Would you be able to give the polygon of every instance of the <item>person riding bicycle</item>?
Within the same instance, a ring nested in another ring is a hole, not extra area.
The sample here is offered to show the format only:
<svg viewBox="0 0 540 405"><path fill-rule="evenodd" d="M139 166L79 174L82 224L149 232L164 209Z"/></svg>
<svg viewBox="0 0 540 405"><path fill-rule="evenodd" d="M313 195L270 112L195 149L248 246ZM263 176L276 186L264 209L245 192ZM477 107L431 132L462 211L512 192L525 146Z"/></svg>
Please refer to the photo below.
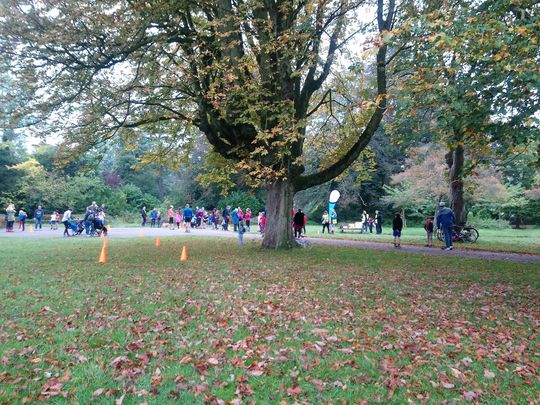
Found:
<svg viewBox="0 0 540 405"><path fill-rule="evenodd" d="M442 249L448 251L453 250L452 237L452 233L453 227L455 223L455 215L451 208L446 207L446 203L442 201L438 204L440 208L437 214L436 221L436 226L441 229L444 235L445 245Z"/></svg>

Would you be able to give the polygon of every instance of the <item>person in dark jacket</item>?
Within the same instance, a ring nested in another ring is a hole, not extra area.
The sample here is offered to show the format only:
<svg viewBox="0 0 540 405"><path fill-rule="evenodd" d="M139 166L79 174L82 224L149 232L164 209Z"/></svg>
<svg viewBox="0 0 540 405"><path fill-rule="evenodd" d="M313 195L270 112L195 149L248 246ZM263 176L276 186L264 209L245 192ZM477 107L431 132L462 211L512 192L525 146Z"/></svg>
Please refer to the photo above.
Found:
<svg viewBox="0 0 540 405"><path fill-rule="evenodd" d="M147 219L147 215L146 208L147 207L143 206L140 211L141 219L142 219L141 224L142 227L144 227L146 223Z"/></svg>
<svg viewBox="0 0 540 405"><path fill-rule="evenodd" d="M41 205L38 205L37 209L34 212L34 218L35 230L41 230L42 228L42 223L44 215L44 210L43 210Z"/></svg>
<svg viewBox="0 0 540 405"><path fill-rule="evenodd" d="M425 222L424 224L424 228L426 232L427 239L427 243L424 247L432 247L433 245L433 236L434 228L433 217L427 217Z"/></svg>
<svg viewBox="0 0 540 405"><path fill-rule="evenodd" d="M399 213L396 213L392 225L394 240L394 247L397 248L401 248L400 243L401 233L403 226L403 221Z"/></svg>
<svg viewBox="0 0 540 405"><path fill-rule="evenodd" d="M383 222L382 212L378 210L376 210L375 213L375 220L376 230L376 234L382 234L382 220Z"/></svg>
<svg viewBox="0 0 540 405"><path fill-rule="evenodd" d="M229 222L230 218L230 206L228 206L222 211L223 225L223 230L228 231Z"/></svg>
<svg viewBox="0 0 540 405"><path fill-rule="evenodd" d="M302 211L301 209L298 209L293 218L294 228L294 234L296 238L297 238L301 237L303 226L304 228L304 221L305 215Z"/></svg>
<svg viewBox="0 0 540 405"><path fill-rule="evenodd" d="M449 251L453 249L452 242L452 230L455 223L455 215L453 211L449 208L444 205L446 205L442 200L439 204L440 209L437 214L436 221L436 226L441 229L444 235L445 243L445 247L441 248L444 250Z"/></svg>

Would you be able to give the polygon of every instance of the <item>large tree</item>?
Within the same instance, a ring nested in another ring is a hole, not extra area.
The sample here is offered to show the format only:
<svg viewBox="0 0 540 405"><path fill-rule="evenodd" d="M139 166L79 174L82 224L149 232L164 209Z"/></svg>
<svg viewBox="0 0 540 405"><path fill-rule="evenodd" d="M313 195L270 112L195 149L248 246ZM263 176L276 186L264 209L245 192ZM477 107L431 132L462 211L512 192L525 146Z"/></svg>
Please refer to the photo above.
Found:
<svg viewBox="0 0 540 405"><path fill-rule="evenodd" d="M439 1L425 0L409 2L406 8L410 18L395 38L395 46L408 50L399 55L399 74L395 75L400 87L397 93L397 117L394 128L399 135L408 137L418 131L430 131L432 138L447 145L446 161L449 184L449 200L459 222L466 222L464 179L479 164L492 162L494 156L507 155L538 140L540 131L539 111L540 107L540 78L539 25L540 7L536 1L491 0Z"/></svg>
<svg viewBox="0 0 540 405"><path fill-rule="evenodd" d="M136 139L141 130L168 134L171 142L183 146L186 125L194 125L202 131L217 153L235 162L237 167L267 188L268 221L263 246L273 248L294 245L289 224L293 196L297 192L331 180L347 168L367 145L382 119L387 106L387 46L384 42L385 33L393 29L395 0L377 0L372 43L376 53L368 62L375 64L376 88L370 103L364 103L370 117L350 134L348 147L322 170L307 173L302 160L307 119L313 110L327 102L326 95L313 101L330 75L339 52L362 26L358 18L360 8L371 5L369 0L115 0L111 1L67 0L52 2L37 0L2 0L0 50L13 76L27 85L28 105L35 124L46 122L49 129L63 130L72 150L82 149L117 135L127 139Z"/></svg>

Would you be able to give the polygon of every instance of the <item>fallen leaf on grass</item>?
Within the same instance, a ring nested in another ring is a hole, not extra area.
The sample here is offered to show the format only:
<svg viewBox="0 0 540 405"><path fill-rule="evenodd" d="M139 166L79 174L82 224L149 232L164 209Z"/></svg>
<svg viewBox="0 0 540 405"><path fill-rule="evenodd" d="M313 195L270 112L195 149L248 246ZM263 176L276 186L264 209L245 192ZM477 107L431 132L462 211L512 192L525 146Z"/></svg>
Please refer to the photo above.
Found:
<svg viewBox="0 0 540 405"><path fill-rule="evenodd" d="M121 397L116 399L115 401L115 405L122 405L123 400L125 396L125 395L124 393Z"/></svg>
<svg viewBox="0 0 540 405"><path fill-rule="evenodd" d="M215 366L219 364L219 360L213 357L212 357L207 360L208 364Z"/></svg>
<svg viewBox="0 0 540 405"><path fill-rule="evenodd" d="M462 359L461 362L465 367L470 367L472 365L473 361L470 357L466 357Z"/></svg>
<svg viewBox="0 0 540 405"><path fill-rule="evenodd" d="M455 387L455 385L447 382L443 382L441 383L442 387L443 387L447 389L451 389Z"/></svg>
<svg viewBox="0 0 540 405"><path fill-rule="evenodd" d="M485 369L484 372L484 377L490 379L496 378L495 377L495 373L494 373L487 369Z"/></svg>
<svg viewBox="0 0 540 405"><path fill-rule="evenodd" d="M297 396L302 392L302 388L298 385L294 386L287 389L287 394L292 397L296 397Z"/></svg>
<svg viewBox="0 0 540 405"><path fill-rule="evenodd" d="M97 397L103 394L104 390L103 388L98 388L100 389L95 390L92 395L93 397Z"/></svg>
<svg viewBox="0 0 540 405"><path fill-rule="evenodd" d="M320 392L324 390L325 383L321 380L317 379L312 379L311 382L316 388Z"/></svg>
<svg viewBox="0 0 540 405"><path fill-rule="evenodd" d="M477 392L473 391L465 391L464 390L463 395L466 401L474 401L479 399L479 395Z"/></svg>
<svg viewBox="0 0 540 405"><path fill-rule="evenodd" d="M72 373L69 369L65 371L63 375L59 380L61 383L65 383L69 381L71 378Z"/></svg>
<svg viewBox="0 0 540 405"><path fill-rule="evenodd" d="M42 387L40 395L40 398L45 399L60 395L64 395L66 394L62 392L63 385L59 380L58 378L53 378L49 380L42 386Z"/></svg>
<svg viewBox="0 0 540 405"><path fill-rule="evenodd" d="M463 373L459 370L455 368L450 367L450 370L453 376L458 379L463 380L465 379L465 377Z"/></svg>

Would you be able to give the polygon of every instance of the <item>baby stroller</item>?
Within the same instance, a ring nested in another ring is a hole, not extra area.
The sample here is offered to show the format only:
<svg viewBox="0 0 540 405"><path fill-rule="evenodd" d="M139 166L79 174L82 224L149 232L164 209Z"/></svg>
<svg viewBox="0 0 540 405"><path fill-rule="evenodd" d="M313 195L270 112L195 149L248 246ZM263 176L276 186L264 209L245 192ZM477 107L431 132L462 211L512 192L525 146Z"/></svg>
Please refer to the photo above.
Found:
<svg viewBox="0 0 540 405"><path fill-rule="evenodd" d="M84 231L85 230L84 225L84 220L82 219L78 219L75 224L75 229L73 229L74 227L72 226L73 234L74 235L81 235Z"/></svg>
<svg viewBox="0 0 540 405"><path fill-rule="evenodd" d="M79 219L75 221L69 221L68 224L67 235L70 236L76 236L81 234L84 230L84 220L80 219Z"/></svg>
<svg viewBox="0 0 540 405"><path fill-rule="evenodd" d="M107 236L108 230L101 220L97 219L93 219L93 230L91 234L93 236L99 236L103 233L104 236Z"/></svg>

